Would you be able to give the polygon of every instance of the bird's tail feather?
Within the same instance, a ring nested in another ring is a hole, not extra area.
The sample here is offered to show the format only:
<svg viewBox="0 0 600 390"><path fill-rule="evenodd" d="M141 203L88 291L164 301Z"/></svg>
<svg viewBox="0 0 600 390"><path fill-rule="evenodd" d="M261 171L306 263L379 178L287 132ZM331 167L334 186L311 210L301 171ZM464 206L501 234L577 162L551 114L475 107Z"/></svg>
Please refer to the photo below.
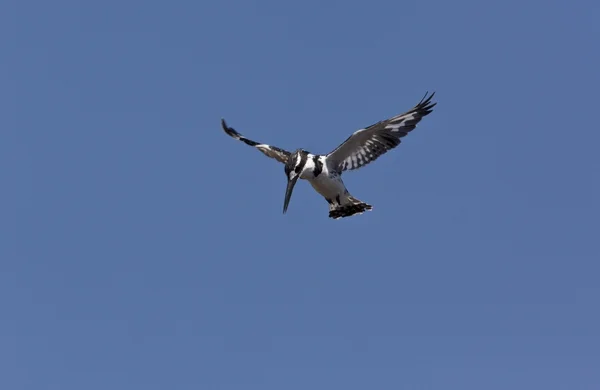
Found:
<svg viewBox="0 0 600 390"><path fill-rule="evenodd" d="M334 203L330 204L329 217L335 219L347 217L357 214L361 214L368 210L372 210L372 206L355 198L351 195L347 195L347 197L342 204Z"/></svg>

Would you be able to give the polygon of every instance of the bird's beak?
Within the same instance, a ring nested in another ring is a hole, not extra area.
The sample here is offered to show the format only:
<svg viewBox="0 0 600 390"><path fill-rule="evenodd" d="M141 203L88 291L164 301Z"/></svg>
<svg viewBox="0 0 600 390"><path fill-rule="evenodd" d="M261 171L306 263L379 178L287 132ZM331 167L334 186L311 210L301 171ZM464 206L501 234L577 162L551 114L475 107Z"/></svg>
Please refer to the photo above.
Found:
<svg viewBox="0 0 600 390"><path fill-rule="evenodd" d="M287 210L291 197L293 190L294 187L299 177L299 175L297 175L292 178L288 178L287 188L286 190L284 202L283 213L285 214Z"/></svg>

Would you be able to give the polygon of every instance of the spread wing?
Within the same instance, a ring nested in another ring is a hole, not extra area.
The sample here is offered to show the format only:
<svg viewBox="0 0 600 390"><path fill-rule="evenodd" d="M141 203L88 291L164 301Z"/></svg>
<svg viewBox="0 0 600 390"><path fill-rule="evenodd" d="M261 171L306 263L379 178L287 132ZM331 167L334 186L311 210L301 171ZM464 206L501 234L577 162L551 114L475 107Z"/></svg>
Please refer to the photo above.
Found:
<svg viewBox="0 0 600 390"><path fill-rule="evenodd" d="M395 116L354 132L349 138L336 149L327 155L327 160L340 171L351 170L359 168L375 160L379 157L400 144L401 138L405 136L416 127L423 117L429 114L437 103L430 103L435 91L427 98L427 93L417 105L405 113Z"/></svg>
<svg viewBox="0 0 600 390"><path fill-rule="evenodd" d="M274 146L272 146L253 141L243 136L231 127L228 127L224 119L222 119L221 122L223 129L228 135L249 145L255 147L267 156L275 159L282 163L286 163L290 154L291 153L287 151Z"/></svg>

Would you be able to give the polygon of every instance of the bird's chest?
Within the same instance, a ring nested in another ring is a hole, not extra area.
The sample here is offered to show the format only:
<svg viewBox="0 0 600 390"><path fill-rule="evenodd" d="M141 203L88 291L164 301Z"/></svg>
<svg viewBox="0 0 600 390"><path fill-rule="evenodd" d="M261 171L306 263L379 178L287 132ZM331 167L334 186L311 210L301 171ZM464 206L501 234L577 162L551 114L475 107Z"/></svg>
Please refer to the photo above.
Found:
<svg viewBox="0 0 600 390"><path fill-rule="evenodd" d="M339 178L339 176L319 175L319 176L308 181L317 192L323 196L328 199L334 199L338 195L344 193L345 188L342 182Z"/></svg>
<svg viewBox="0 0 600 390"><path fill-rule="evenodd" d="M326 161L323 157L314 156L310 156L306 165L306 169L302 173L300 177L308 181L317 192L328 199L334 199L339 194L344 194L345 188L340 176L337 173L329 171Z"/></svg>
<svg viewBox="0 0 600 390"><path fill-rule="evenodd" d="M335 174L331 174L328 172L322 172L321 174L315 177L307 179L309 182L316 191L323 196L328 199L335 199L337 195L344 193L345 187L339 175Z"/></svg>

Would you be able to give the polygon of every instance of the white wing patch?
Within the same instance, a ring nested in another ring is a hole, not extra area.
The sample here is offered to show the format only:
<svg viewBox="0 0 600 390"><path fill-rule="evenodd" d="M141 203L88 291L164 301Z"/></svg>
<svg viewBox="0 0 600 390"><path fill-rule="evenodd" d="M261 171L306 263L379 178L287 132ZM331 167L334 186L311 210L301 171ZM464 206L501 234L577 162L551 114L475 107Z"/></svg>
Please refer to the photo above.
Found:
<svg viewBox="0 0 600 390"><path fill-rule="evenodd" d="M391 122L384 128L394 132L398 132L406 123L407 122L415 119L415 115L413 114L408 116L404 118L399 118L397 117L392 119ZM394 119L399 120L401 121L394 122Z"/></svg>

